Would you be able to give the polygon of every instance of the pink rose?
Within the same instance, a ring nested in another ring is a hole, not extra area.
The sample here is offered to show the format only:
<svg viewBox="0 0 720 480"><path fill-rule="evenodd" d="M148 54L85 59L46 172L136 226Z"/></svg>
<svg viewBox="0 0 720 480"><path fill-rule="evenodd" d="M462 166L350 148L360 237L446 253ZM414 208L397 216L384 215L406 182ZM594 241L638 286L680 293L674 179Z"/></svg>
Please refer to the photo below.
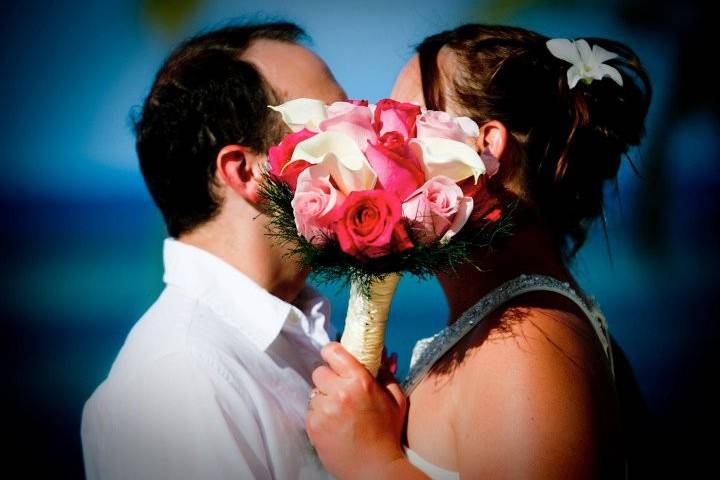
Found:
<svg viewBox="0 0 720 480"><path fill-rule="evenodd" d="M489 178L494 176L498 172L499 168L499 161L487 148L481 155L481 159L486 169L486 173Z"/></svg>
<svg viewBox="0 0 720 480"><path fill-rule="evenodd" d="M364 99L349 99L345 101L353 105L368 107L369 105L368 100Z"/></svg>
<svg viewBox="0 0 720 480"><path fill-rule="evenodd" d="M458 232L465 224L470 216L473 206L472 198L464 196L462 189L449 178L444 176L436 176L427 181L424 185L414 192L402 205L404 217L410 222L412 231L419 242L425 244L431 243L439 239L448 240Z"/></svg>
<svg viewBox="0 0 720 480"><path fill-rule="evenodd" d="M465 142L467 135L460 125L456 122L454 117L446 112L429 110L424 113L418 118L416 123L417 129L417 138L423 138L427 137L442 138Z"/></svg>
<svg viewBox="0 0 720 480"><path fill-rule="evenodd" d="M330 180L330 175L322 167L313 166L304 170L297 178L297 188L291 204L293 209L297 230L303 237L316 246L321 246L329 239L334 238L331 226L332 222L336 217L344 200L344 195L335 189Z"/></svg>
<svg viewBox="0 0 720 480"><path fill-rule="evenodd" d="M426 179L418 160L401 134L393 131L383 134L377 143L369 144L366 154L368 161L378 176L378 182L376 186L396 195L402 200L419 187Z"/></svg>
<svg viewBox="0 0 720 480"><path fill-rule="evenodd" d="M300 131L286 135L279 144L270 148L268 154L268 159L270 166L270 172L276 179L288 183L295 191L298 175L310 165L308 162L302 161L294 162L285 168L287 164L290 160L297 144L317 134L306 129Z"/></svg>
<svg viewBox="0 0 720 480"><path fill-rule="evenodd" d="M344 252L361 260L380 257L393 252L400 252L413 247L402 221L402 208L399 200L395 195L381 190L368 190L366 191L354 191L349 194L343 205L342 211L336 224L336 233L341 248Z"/></svg>
<svg viewBox="0 0 720 480"><path fill-rule="evenodd" d="M328 118L320 123L319 127L321 131L335 131L343 133L353 139L364 153L370 141L376 141L377 135L372 124L373 116L371 111L367 105L356 104L347 102L335 102L327 108Z"/></svg>
<svg viewBox="0 0 720 480"><path fill-rule="evenodd" d="M392 131L398 132L406 139L414 137L416 132L416 120L421 111L419 106L409 103L399 102L389 99L383 99L378 102L376 106L374 120L376 130L379 136Z"/></svg>

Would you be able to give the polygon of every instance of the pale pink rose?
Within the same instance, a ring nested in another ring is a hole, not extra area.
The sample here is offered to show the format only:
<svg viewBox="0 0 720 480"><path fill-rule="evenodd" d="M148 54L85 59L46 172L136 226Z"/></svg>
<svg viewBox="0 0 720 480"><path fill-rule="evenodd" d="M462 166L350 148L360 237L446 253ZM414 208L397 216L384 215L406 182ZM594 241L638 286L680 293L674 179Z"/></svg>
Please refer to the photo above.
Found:
<svg viewBox="0 0 720 480"><path fill-rule="evenodd" d="M369 142L377 140L377 135L373 126L373 113L367 105L345 102L335 102L327 107L328 118L320 123L319 127L321 131L337 131L345 134L352 138L363 152L367 149Z"/></svg>
<svg viewBox="0 0 720 480"><path fill-rule="evenodd" d="M476 123L467 117L455 117L445 112L428 110L418 117L416 124L417 130L417 138L443 138L469 143L469 139L479 136L479 130Z"/></svg>
<svg viewBox="0 0 720 480"><path fill-rule="evenodd" d="M331 182L329 173L320 166L311 166L306 169L298 176L295 194L291 203L293 210L298 233L314 245L321 246L334 236L332 227L332 223L345 198L343 194L336 189Z"/></svg>
<svg viewBox="0 0 720 480"><path fill-rule="evenodd" d="M359 103L355 103L354 101L336 101L329 105L328 105L326 109L327 113L327 119L331 118L341 116L350 112L356 110L356 107L367 107L367 105L363 105Z"/></svg>
<svg viewBox="0 0 720 480"><path fill-rule="evenodd" d="M416 240L424 244L431 243L439 239L444 242L454 236L465 225L472 211L473 203L472 198L464 196L462 189L449 178L444 176L437 176L430 179L412 194L408 198L403 204L403 216L409 221L411 230Z"/></svg>

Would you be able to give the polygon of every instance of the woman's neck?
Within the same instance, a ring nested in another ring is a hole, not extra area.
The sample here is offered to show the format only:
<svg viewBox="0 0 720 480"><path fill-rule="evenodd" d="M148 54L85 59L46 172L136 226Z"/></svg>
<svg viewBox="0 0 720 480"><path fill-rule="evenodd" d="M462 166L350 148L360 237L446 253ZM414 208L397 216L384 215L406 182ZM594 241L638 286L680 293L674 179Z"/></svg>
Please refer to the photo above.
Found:
<svg viewBox="0 0 720 480"><path fill-rule="evenodd" d="M530 226L517 231L506 242L498 252L491 254L481 251L474 252L472 264L468 263L459 268L456 274L438 274L438 279L445 293L449 307L449 323L453 323L458 317L488 293L502 284L522 274L539 274L551 276L563 281L574 282L549 232L537 226Z"/></svg>

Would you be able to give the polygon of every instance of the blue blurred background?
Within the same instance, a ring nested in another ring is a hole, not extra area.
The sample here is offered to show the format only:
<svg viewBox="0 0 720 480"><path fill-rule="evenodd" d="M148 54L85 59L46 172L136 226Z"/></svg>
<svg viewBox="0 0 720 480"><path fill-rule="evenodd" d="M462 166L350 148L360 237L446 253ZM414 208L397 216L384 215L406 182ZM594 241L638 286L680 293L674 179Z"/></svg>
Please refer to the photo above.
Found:
<svg viewBox="0 0 720 480"><path fill-rule="evenodd" d="M631 155L640 175L627 162L621 170L617 187L608 191L609 249L598 227L573 267L582 285L595 296L608 317L610 328L632 364L652 414L654 475L669 476L698 472L713 459L711 444L699 441L701 432L716 433L718 396L711 384L718 379L718 306L720 152L717 85L710 72L714 71L709 12L703 11L699 0L684 2L670 0L594 1L486 0L319 2L177 0L4 2L1 8L0 133L5 154L0 182L0 241L3 253L1 284L3 402L8 419L3 431L11 446L2 452L27 472L43 469L57 477L82 478L79 424L83 402L104 378L129 329L162 289L161 247L165 228L145 189L138 169L128 117L146 95L154 74L169 50L185 36L239 19L269 20L281 18L300 23L313 39L310 46L325 59L350 96L375 100L388 95L396 74L412 52L413 45L429 34L467 22L507 23L562 37L607 36L630 44L643 59L655 87L645 144ZM404 278L395 299L388 334L388 348L400 353L400 373L404 375L414 339L434 333L446 319L446 306L437 283ZM341 327L347 297L341 288L322 287L335 303L334 320Z"/></svg>

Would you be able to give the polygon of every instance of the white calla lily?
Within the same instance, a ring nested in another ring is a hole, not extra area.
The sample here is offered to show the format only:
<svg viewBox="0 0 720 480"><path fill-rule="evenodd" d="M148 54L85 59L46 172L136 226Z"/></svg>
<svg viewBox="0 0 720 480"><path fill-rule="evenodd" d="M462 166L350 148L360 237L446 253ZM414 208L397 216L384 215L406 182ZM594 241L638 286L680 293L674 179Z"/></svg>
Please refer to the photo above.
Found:
<svg viewBox="0 0 720 480"><path fill-rule="evenodd" d="M480 175L485 174L485 167L478 153L467 144L454 140L430 137L421 139L411 139L409 144L416 156L420 159L426 178L430 178L441 175L449 178L457 183L472 176L476 183Z"/></svg>
<svg viewBox="0 0 720 480"><path fill-rule="evenodd" d="M622 75L616 68L602 63L619 56L597 45L590 46L584 38L574 41L559 38L546 41L546 46L553 56L572 64L567 73L568 85L572 90L580 80L588 84L595 80L600 80L605 77L609 77L619 85L623 85Z"/></svg>
<svg viewBox="0 0 720 480"><path fill-rule="evenodd" d="M334 131L325 131L297 144L290 160L285 166L283 170L293 162L303 160L314 165L323 165L335 181L340 191L346 195L353 191L373 189L377 180L377 175L370 165L365 156L353 139L343 133Z"/></svg>
<svg viewBox="0 0 720 480"><path fill-rule="evenodd" d="M304 98L298 98L284 103L278 106L269 106L270 109L281 113L282 119L294 133L306 128L311 131L318 132L320 123L328 117L326 105L320 100Z"/></svg>

